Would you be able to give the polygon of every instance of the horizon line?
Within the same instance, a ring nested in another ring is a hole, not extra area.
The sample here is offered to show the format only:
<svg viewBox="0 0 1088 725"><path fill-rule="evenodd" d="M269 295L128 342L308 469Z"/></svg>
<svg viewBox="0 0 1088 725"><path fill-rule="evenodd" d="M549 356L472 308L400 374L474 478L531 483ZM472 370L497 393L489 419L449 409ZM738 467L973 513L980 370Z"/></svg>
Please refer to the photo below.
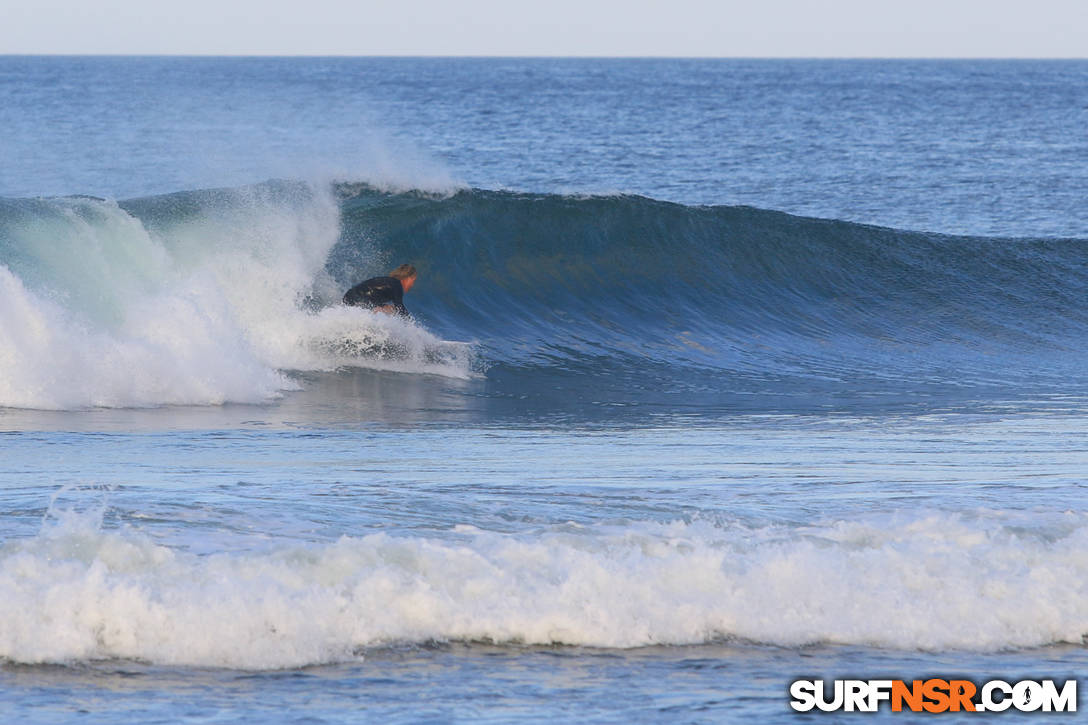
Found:
<svg viewBox="0 0 1088 725"><path fill-rule="evenodd" d="M47 57L68 58L231 58L246 59L271 58L326 59L330 58L351 59L411 59L520 60L816 60L861 61L923 60L938 61L1075 61L1088 60L1088 56L1001 56L979 55L950 56L930 55L892 55L886 56L854 55L780 55L563 55L469 54L345 54L337 53L321 54L299 53L111 53L101 52L79 53L58 52L12 53L0 52L0 58L43 58Z"/></svg>

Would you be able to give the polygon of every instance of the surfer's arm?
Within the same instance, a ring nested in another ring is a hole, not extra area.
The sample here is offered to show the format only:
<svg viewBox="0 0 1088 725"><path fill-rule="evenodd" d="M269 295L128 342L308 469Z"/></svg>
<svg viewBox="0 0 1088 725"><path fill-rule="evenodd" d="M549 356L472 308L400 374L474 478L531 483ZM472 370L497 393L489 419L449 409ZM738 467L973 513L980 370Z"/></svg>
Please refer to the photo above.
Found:
<svg viewBox="0 0 1088 725"><path fill-rule="evenodd" d="M394 313L407 318L409 314L403 303L403 296L404 294L402 284L399 280L394 280L392 285L390 285L390 299L388 307L391 307Z"/></svg>

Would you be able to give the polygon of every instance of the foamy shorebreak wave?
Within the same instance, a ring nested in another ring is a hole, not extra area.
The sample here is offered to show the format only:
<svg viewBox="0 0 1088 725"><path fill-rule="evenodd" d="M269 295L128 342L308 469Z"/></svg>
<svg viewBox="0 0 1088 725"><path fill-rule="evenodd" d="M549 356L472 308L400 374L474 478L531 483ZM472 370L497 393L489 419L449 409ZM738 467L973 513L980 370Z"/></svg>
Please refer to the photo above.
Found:
<svg viewBox="0 0 1088 725"><path fill-rule="evenodd" d="M662 644L697 644L733 638L790 647L816 643L844 643L891 648L997 650L1081 641L1088 627L1088 519L1082 514L1058 515L1033 531L997 515L973 517L936 513L915 518L877 518L796 528L744 526L703 521L591 526L563 525L515 536L460 527L443 536L411 537L376 534L321 544L279 546L261 553L219 553L202 556L160 545L136 531L101 530L101 516L64 514L34 538L6 542L0 551L0 658L25 664L120 658L165 664L264 669L351 660L376 646L451 640L625 648Z"/></svg>

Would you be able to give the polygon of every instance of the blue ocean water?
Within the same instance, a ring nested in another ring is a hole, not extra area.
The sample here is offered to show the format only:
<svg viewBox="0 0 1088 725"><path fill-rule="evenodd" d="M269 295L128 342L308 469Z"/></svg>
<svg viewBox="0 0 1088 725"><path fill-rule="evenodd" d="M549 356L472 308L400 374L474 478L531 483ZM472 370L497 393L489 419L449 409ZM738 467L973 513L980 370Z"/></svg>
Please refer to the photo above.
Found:
<svg viewBox="0 0 1088 725"><path fill-rule="evenodd" d="M787 687L795 678L1081 678L1088 664L1088 447L1084 446L1088 385L1088 62L0 57L0 666L0 712L24 722L678 721L793 721ZM345 288L408 260L421 270L405 322L337 304Z"/></svg>

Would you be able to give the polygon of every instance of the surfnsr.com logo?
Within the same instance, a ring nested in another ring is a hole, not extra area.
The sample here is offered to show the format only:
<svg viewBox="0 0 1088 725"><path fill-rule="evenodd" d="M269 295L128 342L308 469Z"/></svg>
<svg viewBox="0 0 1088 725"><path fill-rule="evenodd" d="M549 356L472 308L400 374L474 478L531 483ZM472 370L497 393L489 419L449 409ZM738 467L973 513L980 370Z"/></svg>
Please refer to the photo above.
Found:
<svg viewBox="0 0 1088 725"><path fill-rule="evenodd" d="M998 680L992 680L978 685L968 680L933 679L908 681L901 680L795 680L790 687L791 706L795 711L806 712L816 709L825 712L876 712L886 703L893 712L1001 712L1012 709L1022 712L1077 712L1077 680L1067 680L1059 686L1054 680L1025 680L1014 683Z"/></svg>

